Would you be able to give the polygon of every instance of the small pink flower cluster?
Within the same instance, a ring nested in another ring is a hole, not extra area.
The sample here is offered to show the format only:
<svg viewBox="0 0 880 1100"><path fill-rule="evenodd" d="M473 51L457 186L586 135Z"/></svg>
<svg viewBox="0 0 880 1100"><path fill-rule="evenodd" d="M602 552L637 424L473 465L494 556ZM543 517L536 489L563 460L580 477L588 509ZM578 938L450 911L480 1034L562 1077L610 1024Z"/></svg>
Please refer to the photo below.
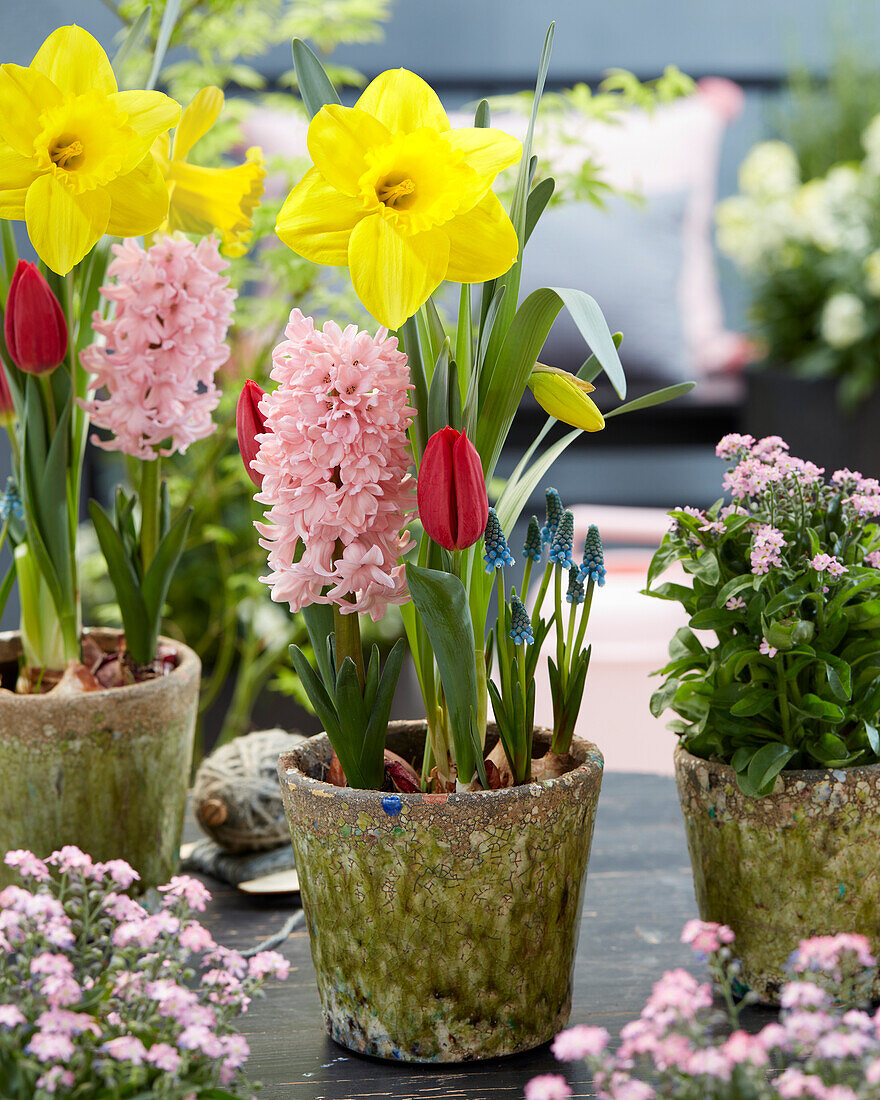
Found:
<svg viewBox="0 0 880 1100"><path fill-rule="evenodd" d="M769 436L757 441L750 435L733 434L724 437L715 449L718 456L736 464L724 474L723 486L736 499L760 498L771 489L791 498L818 491L824 483L823 479L824 469L812 463L790 455L788 444L778 436Z"/></svg>
<svg viewBox="0 0 880 1100"><path fill-rule="evenodd" d="M94 376L90 390L106 389L106 397L79 402L95 425L114 433L109 441L93 435L95 445L147 460L177 452L184 453L189 445L210 435L215 427L211 416L221 398L213 377L229 355L226 339L236 292L228 287L229 279L221 274L229 264L220 255L215 237L203 238L197 245L181 235L161 238L146 250L134 239L112 246L116 257L107 270L114 282L101 288L102 297L115 304L115 315L105 321L96 310L92 323L94 331L104 339L82 351L81 362Z"/></svg>
<svg viewBox="0 0 880 1100"><path fill-rule="evenodd" d="M770 568L782 564L782 557L780 552L786 545L786 541L782 532L768 524L759 525L754 534L750 555L751 569L754 574L765 574L769 572Z"/></svg>
<svg viewBox="0 0 880 1100"><path fill-rule="evenodd" d="M836 580L841 576L849 572L848 568L836 558L825 553L819 553L812 558L809 563L811 567L819 573L826 572L829 577Z"/></svg>
<svg viewBox="0 0 880 1100"><path fill-rule="evenodd" d="M178 875L159 890L164 894L162 909L153 913L124 893L140 876L123 859L98 863L75 846L66 846L42 861L25 849L7 852L4 862L22 875L27 887L12 885L0 892L0 1061L15 1062L24 1086L50 1094L69 1095L98 1079L128 1092L184 1095L245 1082L241 1070L248 1056L247 1040L232 1031L232 1019L246 1009L267 978L286 979L289 963L278 952L262 952L249 959L218 945L190 913L204 910L211 896L199 881ZM189 982L193 957L198 957L203 973L195 988Z"/></svg>
<svg viewBox="0 0 880 1100"><path fill-rule="evenodd" d="M251 466L262 478L261 492L254 499L268 506L265 523L257 523L262 546L269 551L270 574L262 580L272 588L272 600L288 603L292 612L314 603L336 604L344 613L366 612L376 621L384 615L387 603L401 604L408 598L401 556L414 544L404 527L412 512L414 480L407 473L411 461L406 433L414 415L408 401L410 387L406 357L382 328L374 337L352 325L343 330L330 320L317 332L312 319L293 309L283 342L274 349L271 377L279 386L259 401L267 432L258 436L260 448Z"/></svg>
<svg viewBox="0 0 880 1100"><path fill-rule="evenodd" d="M794 957L795 979L782 988L780 1021L768 1023L756 1034L749 1034L738 1025L740 1010L754 999L749 994L736 1006L731 993L740 968L731 949L735 937L729 928L712 922L689 921L681 937L701 957L707 957L711 976L721 986L728 1009L725 1017L711 1009L711 990L682 969L665 974L656 985L639 1018L624 1025L618 1050L611 1052L609 1033L603 1028L579 1026L558 1034L551 1049L561 1062L585 1060L592 1072L597 1094L603 1100L653 1100L657 1097L699 1097L703 1100L728 1100L732 1096L750 1096L773 1100L876 1100L880 1095L880 1010L873 1016L849 1005L852 998L860 999L869 987L875 962L866 940L858 936L820 937L802 942ZM526 1100L566 1100L574 1094L562 1075L546 1074L532 1080L525 1089Z"/></svg>

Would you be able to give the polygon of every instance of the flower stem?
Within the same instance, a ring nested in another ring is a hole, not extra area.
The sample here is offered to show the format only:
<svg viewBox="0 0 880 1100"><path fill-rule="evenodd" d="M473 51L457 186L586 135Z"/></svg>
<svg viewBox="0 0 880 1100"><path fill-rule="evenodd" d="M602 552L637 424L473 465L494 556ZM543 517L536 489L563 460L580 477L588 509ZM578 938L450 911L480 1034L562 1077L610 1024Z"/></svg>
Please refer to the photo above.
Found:
<svg viewBox="0 0 880 1100"><path fill-rule="evenodd" d="M334 605L333 609L337 668L341 667L343 661L347 658L351 658L357 670L360 685L362 690L365 686L365 674L359 624L359 617L357 613L343 614L338 606Z"/></svg>
<svg viewBox="0 0 880 1100"><path fill-rule="evenodd" d="M144 460L141 465L141 533L140 546L142 570L145 576L156 553L159 542L159 525L161 472L160 468L161 458L157 455L155 460Z"/></svg>

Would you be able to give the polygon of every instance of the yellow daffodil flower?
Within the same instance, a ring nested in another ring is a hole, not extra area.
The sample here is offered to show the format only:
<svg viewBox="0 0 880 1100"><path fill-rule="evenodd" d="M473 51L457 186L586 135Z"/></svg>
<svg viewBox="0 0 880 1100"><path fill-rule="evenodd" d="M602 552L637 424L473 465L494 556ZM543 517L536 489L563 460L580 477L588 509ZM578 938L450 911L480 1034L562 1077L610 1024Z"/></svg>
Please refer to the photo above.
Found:
<svg viewBox="0 0 880 1100"><path fill-rule="evenodd" d="M29 67L12 64L0 65L0 218L25 220L31 241L39 257L54 271L63 276L86 255L103 234L135 237L156 229L166 216L169 196L150 149L157 136L176 124L181 107L163 93L139 90L120 92L109 59L100 44L86 31L75 25L55 30L41 46Z"/></svg>
<svg viewBox="0 0 880 1100"><path fill-rule="evenodd" d="M538 363L533 369L528 384L539 405L552 417L588 432L596 432L604 429L605 423L603 415L588 394L595 390L593 385L563 370Z"/></svg>
<svg viewBox="0 0 880 1100"><path fill-rule="evenodd" d="M491 187L497 173L521 158L520 141L492 128L452 129L437 94L419 76L400 68L380 74L364 91L354 108L326 105L311 119L307 145L314 165L287 196L275 229L284 244L316 263L349 267L354 288L365 308L383 325L396 329L413 314L444 279L463 283L482 282L502 275L516 260L518 245L515 229Z"/></svg>
<svg viewBox="0 0 880 1100"><path fill-rule="evenodd" d="M183 112L172 143L166 133L157 140L153 152L168 186L170 203L165 230L203 235L217 231L223 243L222 252L231 257L244 255L252 234L252 216L262 194L266 171L261 150L257 146L247 149L245 163L230 168L211 168L188 164L187 158L194 145L216 122L224 103L224 93L217 87L210 86L200 90Z"/></svg>

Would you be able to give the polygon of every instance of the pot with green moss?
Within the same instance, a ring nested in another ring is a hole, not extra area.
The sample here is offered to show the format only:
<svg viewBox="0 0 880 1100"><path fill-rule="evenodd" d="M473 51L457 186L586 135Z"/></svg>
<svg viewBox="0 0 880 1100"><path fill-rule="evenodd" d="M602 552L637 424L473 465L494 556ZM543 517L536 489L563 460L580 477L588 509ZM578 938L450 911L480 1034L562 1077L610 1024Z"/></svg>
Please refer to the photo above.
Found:
<svg viewBox="0 0 880 1100"><path fill-rule="evenodd" d="M161 638L162 646L171 651L168 673L124 686L85 691L55 690L45 694L16 694L14 690L22 644L17 633L0 634L0 801L0 853L24 847L43 857L66 844L76 845L97 860L125 859L140 873L142 889L167 882L177 866L190 768L200 681L200 661L186 645ZM94 630L87 632L108 655L116 653L119 631ZM18 878L0 864L0 883L5 884Z"/></svg>
<svg viewBox="0 0 880 1100"><path fill-rule="evenodd" d="M280 757L278 767L327 1030L336 1043L361 1053L413 1062L455 1062L496 1057L528 1050L552 1038L568 1021L582 895L603 768L602 756L593 744L574 739L566 772L554 779L495 790L444 794L394 794L334 786L324 781L331 758L330 741L323 735ZM425 722L391 722L387 747L415 763L425 741ZM535 730L536 747L549 747L547 731Z"/></svg>
<svg viewBox="0 0 880 1100"><path fill-rule="evenodd" d="M859 933L869 938L875 954L880 950L880 877L877 873L877 854L880 849L880 764L842 769L781 771L771 793L756 799L742 793L733 767L698 758L679 745L675 754L676 781L683 814L700 918L729 925L736 934L736 949L742 965L742 982L767 1002L774 1002L783 983L785 963L802 938L840 933ZM880 996L880 982L873 991Z"/></svg>

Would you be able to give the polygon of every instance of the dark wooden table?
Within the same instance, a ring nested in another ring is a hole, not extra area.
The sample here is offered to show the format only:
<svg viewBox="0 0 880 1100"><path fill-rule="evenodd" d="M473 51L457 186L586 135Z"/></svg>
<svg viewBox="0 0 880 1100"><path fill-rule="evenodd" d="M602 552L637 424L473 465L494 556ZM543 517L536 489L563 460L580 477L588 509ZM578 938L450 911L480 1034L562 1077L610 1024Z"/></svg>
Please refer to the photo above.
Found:
<svg viewBox="0 0 880 1100"><path fill-rule="evenodd" d="M623 1024L637 1015L652 987L663 971L680 965L703 977L700 966L678 939L684 922L696 914L690 868L673 779L661 776L612 774L605 775L589 869L575 973L571 1023L602 1025L616 1036ZM526 1082L537 1073L563 1072L578 1099L596 1096L584 1066L557 1064L547 1046L520 1056L458 1067L412 1066L358 1057L337 1046L325 1035L306 932L303 927L292 934L281 949L293 966L287 982L267 984L265 997L253 1004L240 1023L253 1051L248 1066L251 1078L263 1082L263 1100L344 1100L390 1098L414 1100L521 1100ZM279 929L296 903L291 896L255 899L205 878L215 895L205 921L220 942L243 950Z"/></svg>

